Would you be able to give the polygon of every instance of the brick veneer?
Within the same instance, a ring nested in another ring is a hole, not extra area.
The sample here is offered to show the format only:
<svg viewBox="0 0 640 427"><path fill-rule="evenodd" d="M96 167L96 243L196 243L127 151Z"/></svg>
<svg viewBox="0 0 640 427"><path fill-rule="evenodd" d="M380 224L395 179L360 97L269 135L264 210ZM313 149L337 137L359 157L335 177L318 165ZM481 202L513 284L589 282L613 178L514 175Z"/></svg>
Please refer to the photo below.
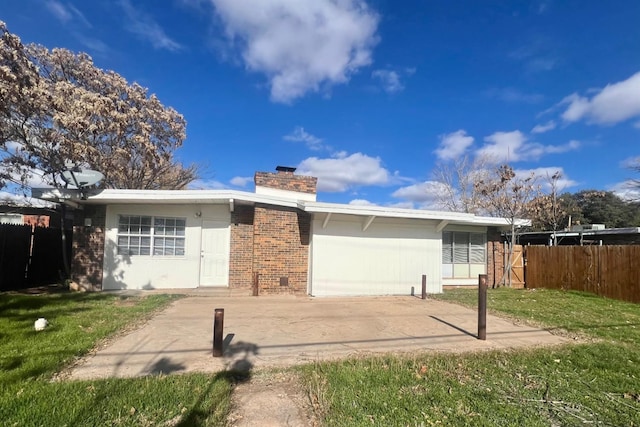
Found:
<svg viewBox="0 0 640 427"><path fill-rule="evenodd" d="M497 283L502 277L504 271L503 240L500 231L494 228L489 228L487 235L487 276L488 286L495 287Z"/></svg>
<svg viewBox="0 0 640 427"><path fill-rule="evenodd" d="M309 176L295 175L291 172L280 172L276 173L262 172L256 172L254 177L255 185L265 187L299 192L311 194L316 194L316 190L317 178Z"/></svg>
<svg viewBox="0 0 640 427"><path fill-rule="evenodd" d="M307 290L310 230L311 218L309 214L294 208L279 207L271 205L256 204L254 216L253 251L253 271L259 275L259 294L305 294Z"/></svg>
<svg viewBox="0 0 640 427"><path fill-rule="evenodd" d="M106 206L96 206L86 205L82 215L78 215L74 221L73 234L71 272L71 279L79 285L81 289L92 291L98 291L102 289L103 266L105 237L105 228ZM79 225L84 223L84 218L91 218L92 226Z"/></svg>
<svg viewBox="0 0 640 427"><path fill-rule="evenodd" d="M253 206L247 206L237 205L231 215L231 228L230 237L231 241L229 267L229 287L235 289L251 289L253 282L253 265L254 233L254 210Z"/></svg>

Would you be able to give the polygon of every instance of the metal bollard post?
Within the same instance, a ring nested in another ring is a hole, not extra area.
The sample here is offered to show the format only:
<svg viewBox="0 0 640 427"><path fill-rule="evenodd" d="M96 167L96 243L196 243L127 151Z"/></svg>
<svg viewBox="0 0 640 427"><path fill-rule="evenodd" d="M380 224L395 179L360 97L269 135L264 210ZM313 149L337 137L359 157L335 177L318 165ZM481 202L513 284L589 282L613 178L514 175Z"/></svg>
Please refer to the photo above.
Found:
<svg viewBox="0 0 640 427"><path fill-rule="evenodd" d="M477 338L480 340L486 340L486 323L487 301L487 274L480 274L478 278L478 334Z"/></svg>
<svg viewBox="0 0 640 427"><path fill-rule="evenodd" d="M426 293L427 295L426 288L427 282L426 275L422 275L422 299L424 300L427 298Z"/></svg>
<svg viewBox="0 0 640 427"><path fill-rule="evenodd" d="M259 294L259 273L254 273L254 277L252 287L252 295L254 296L258 296Z"/></svg>
<svg viewBox="0 0 640 427"><path fill-rule="evenodd" d="M224 313L224 309L216 307L214 317L213 343L213 357L223 357L223 333Z"/></svg>

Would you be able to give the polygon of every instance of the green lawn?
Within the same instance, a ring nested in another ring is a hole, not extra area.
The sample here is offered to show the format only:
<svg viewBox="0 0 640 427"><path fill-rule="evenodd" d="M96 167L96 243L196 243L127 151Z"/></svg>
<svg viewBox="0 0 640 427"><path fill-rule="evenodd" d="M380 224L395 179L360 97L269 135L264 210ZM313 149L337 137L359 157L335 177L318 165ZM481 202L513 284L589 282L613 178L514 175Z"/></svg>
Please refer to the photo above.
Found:
<svg viewBox="0 0 640 427"><path fill-rule="evenodd" d="M488 307L495 314L502 314L532 324L543 325L557 332L580 338L575 344L559 347L511 351L497 351L472 354L416 354L411 357L381 357L356 359L333 363L320 363L302 369L313 400L328 426L424 426L432 425L475 426L576 426L581 425L640 426L640 306L579 293L543 290L530 291L522 290L500 289L489 290ZM436 297L445 300L474 306L477 301L477 290L452 290Z"/></svg>
<svg viewBox="0 0 640 427"><path fill-rule="evenodd" d="M390 357L359 358L333 363L320 363L300 368L318 412L328 426L426 426L430 425L477 426L585 426L640 426L640 306L572 292L499 289L489 290L488 305L490 311L578 338L573 345L541 349L460 354L415 354L409 357ZM231 373L178 375L92 381L50 381L55 373L109 335L147 318L174 299L170 296L127 297L108 294L63 294L41 296L0 294L0 421L7 426L123 425L128 426L216 426L225 424L234 379ZM455 290L436 297L445 300L473 306L477 299L477 291ZM52 325L45 332L34 332L33 323L38 316L48 318Z"/></svg>
<svg viewBox="0 0 640 427"><path fill-rule="evenodd" d="M0 294L0 421L6 426L41 426L110 425L136 426L177 425L223 425L229 408L232 378L229 374L208 375L200 374L89 381L51 381L53 375L77 357L86 353L99 341L119 331L141 322L174 300L174 296L156 295L144 297L128 297L102 293L82 294L63 293L50 295L31 296L11 294ZM49 319L50 327L40 333L34 330L33 323L39 316Z"/></svg>

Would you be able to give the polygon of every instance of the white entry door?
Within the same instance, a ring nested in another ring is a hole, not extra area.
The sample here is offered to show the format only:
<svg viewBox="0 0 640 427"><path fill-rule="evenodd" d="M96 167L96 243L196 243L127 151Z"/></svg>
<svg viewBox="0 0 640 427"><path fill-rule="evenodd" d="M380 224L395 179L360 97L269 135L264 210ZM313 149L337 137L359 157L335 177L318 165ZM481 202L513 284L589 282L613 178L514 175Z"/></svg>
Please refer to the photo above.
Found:
<svg viewBox="0 0 640 427"><path fill-rule="evenodd" d="M230 228L228 222L220 221L203 220L202 226L201 249L200 278L200 286L228 286L229 259L230 245Z"/></svg>

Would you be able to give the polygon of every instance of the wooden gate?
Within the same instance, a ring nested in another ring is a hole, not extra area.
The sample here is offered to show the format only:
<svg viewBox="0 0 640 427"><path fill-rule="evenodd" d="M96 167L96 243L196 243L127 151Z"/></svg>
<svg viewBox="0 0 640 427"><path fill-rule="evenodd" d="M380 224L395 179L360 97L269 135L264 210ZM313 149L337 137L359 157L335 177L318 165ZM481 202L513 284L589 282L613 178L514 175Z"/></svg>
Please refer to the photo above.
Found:
<svg viewBox="0 0 640 427"><path fill-rule="evenodd" d="M496 247L497 251L492 259L493 265L493 270L495 273L495 279L493 282L493 287L510 286L516 288L525 288L525 266L524 249L522 245L513 245L513 253L510 258L509 251L509 242L503 242Z"/></svg>
<svg viewBox="0 0 640 427"><path fill-rule="evenodd" d="M510 283L513 288L525 288L525 268L524 253L524 249L522 245L514 245L513 250L510 274L511 272L511 279Z"/></svg>

